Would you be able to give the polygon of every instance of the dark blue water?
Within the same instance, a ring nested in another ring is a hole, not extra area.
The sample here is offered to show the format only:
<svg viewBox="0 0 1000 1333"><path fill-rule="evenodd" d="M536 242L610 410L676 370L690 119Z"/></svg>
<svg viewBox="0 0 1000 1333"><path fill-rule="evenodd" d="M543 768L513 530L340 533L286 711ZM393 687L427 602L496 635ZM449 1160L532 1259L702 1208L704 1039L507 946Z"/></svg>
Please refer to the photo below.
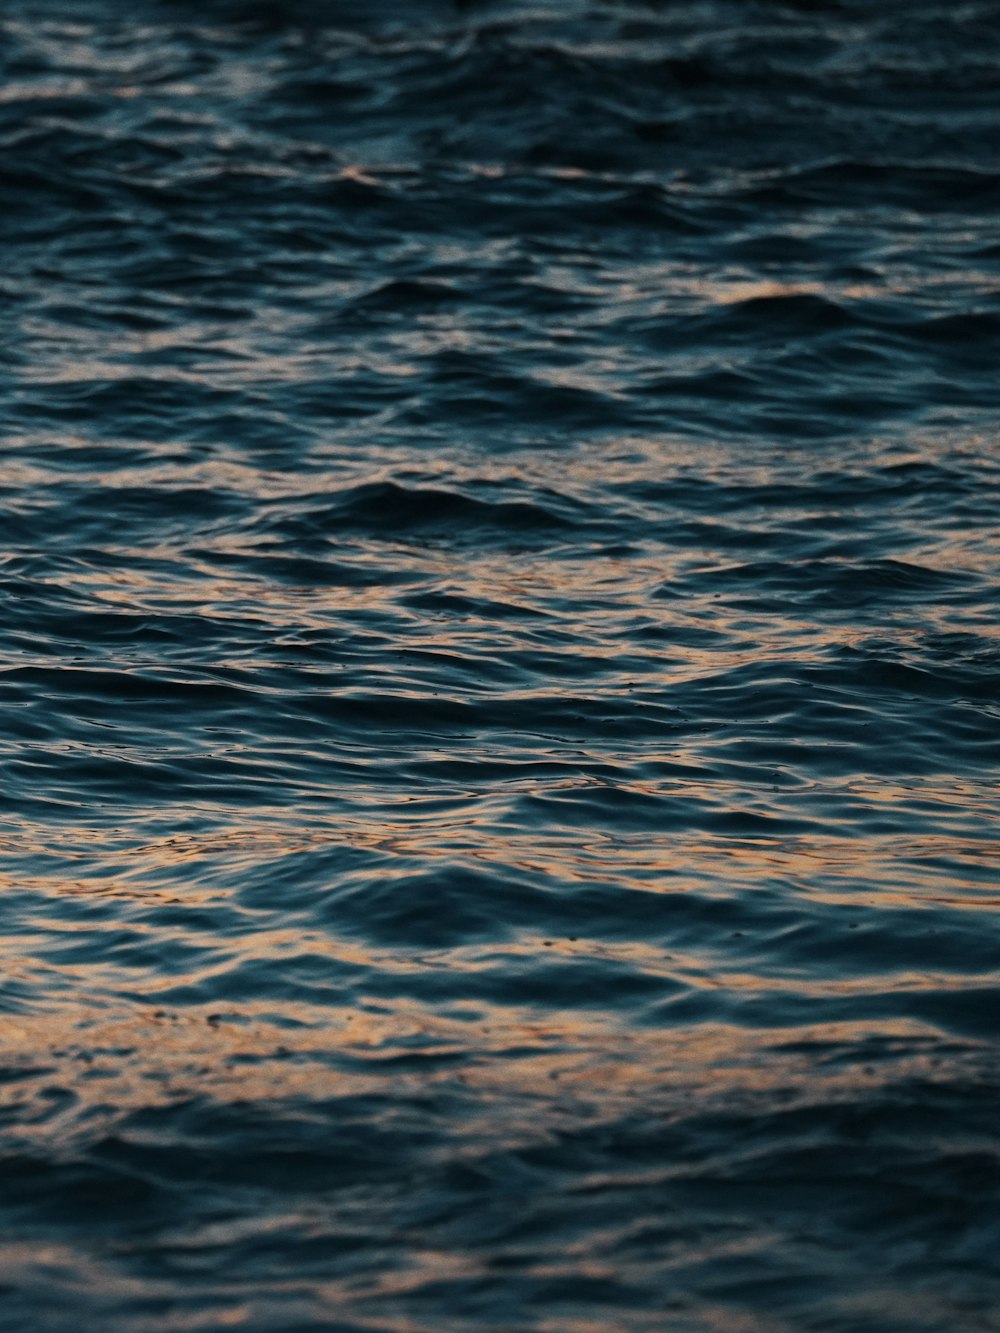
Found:
<svg viewBox="0 0 1000 1333"><path fill-rule="evenodd" d="M439 1333L798 1333L1000 1330L1000 797L1000 10L987 0L478 3L8 0L0 24L2 544L0 548L0 1107L0 1327L31 1333Z"/></svg>

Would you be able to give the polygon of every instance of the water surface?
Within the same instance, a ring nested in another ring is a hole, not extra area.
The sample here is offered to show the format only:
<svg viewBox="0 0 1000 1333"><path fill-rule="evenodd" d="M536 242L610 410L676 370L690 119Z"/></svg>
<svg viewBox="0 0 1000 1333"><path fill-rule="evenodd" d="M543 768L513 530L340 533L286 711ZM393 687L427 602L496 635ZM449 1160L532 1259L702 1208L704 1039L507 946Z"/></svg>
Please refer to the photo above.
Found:
<svg viewBox="0 0 1000 1333"><path fill-rule="evenodd" d="M1000 357L1000 24L994 4L807 2L313 3L10 1L0 22L3 544L0 548L2 1328L56 1333L541 1331L545 1333L898 1333L998 1329L998 847L1000 724L998 364Z"/></svg>

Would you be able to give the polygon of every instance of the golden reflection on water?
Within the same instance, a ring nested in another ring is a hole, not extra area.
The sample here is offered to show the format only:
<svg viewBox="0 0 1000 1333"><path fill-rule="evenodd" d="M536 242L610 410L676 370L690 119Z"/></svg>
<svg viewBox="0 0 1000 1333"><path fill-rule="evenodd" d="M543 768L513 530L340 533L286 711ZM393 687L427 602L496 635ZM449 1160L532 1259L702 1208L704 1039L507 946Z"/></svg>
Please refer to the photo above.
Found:
<svg viewBox="0 0 1000 1333"><path fill-rule="evenodd" d="M679 830L600 828L599 815L562 829L526 827L517 805L523 796L550 801L571 817L577 800L609 790L653 803L676 796L696 805L691 818L696 825L701 811L737 807L766 810L771 799L783 816L788 793L773 786L773 774L748 775L743 783L717 777L701 753L681 748L661 757L668 776L647 781L602 779L586 776L524 777L512 760L512 777L480 791L443 783L424 797L403 792L392 802L383 791L367 810L363 785L353 792L354 809L304 807L296 830L288 828L286 807L261 805L251 825L233 820L230 827L136 837L127 824L109 827L64 823L54 843L29 825L0 840L0 891L10 894L27 889L43 895L121 896L143 901L181 901L194 907L227 898L232 889L215 887L213 876L224 870L226 884L238 884L240 872L292 863L300 856L352 847L384 856L378 875L407 874L414 865L482 866L541 875L558 884L615 884L632 891L729 895L734 889L791 884L819 902L857 902L859 893L883 906L947 901L975 912L997 902L996 885L983 873L995 866L997 782L855 779L806 787L805 798L832 806L848 802L854 819L883 821L898 811L910 824L918 811L924 828L897 834L859 828L840 835L832 823L821 833L729 836Z"/></svg>
<svg viewBox="0 0 1000 1333"><path fill-rule="evenodd" d="M783 1048L836 1047L847 1053L873 1040L898 1044L898 1058L927 1073L920 1045L934 1030L911 1019L797 1024L760 1030L711 1021L678 1026L668 1018L646 1024L593 996L585 1006L526 1005L517 1000L518 971L598 962L612 982L617 972L663 984L663 999L705 988L750 998L764 994L810 1000L927 992L979 982L887 962L875 981L869 964L852 973L849 947L833 976L780 964L781 949L763 966L751 938L687 947L669 940L669 916L664 918L665 942L522 933L509 938L458 947L380 948L336 931L274 926L269 915L249 913L237 934L203 938L219 955L185 976L190 985L224 972L234 956L246 964L307 956L354 969L353 1000L318 1004L279 998L208 1005L165 1002L176 982L151 964L123 969L100 959L101 918L59 916L58 928L47 925L44 899L70 895L93 901L115 895L158 915L155 926L130 914L128 928L140 937L198 944L197 910L226 902L235 890L214 887L196 874L207 857L233 871L349 843L423 866L441 857L454 864L456 836L469 822L411 808L407 817L330 822L292 836L286 830L251 827L133 842L116 848L107 831L84 827L66 832L80 857L104 847L105 876L0 874L0 889L11 902L36 894L40 905L27 932L1 941L7 985L24 982L36 996L51 975L46 1012L6 1013L0 1026L8 1066L21 1074L3 1088L4 1104L15 1108L38 1095L40 1079L73 1092L65 1109L17 1131L49 1140L85 1119L90 1134L101 1117L205 1095L224 1100L336 1099L393 1090L438 1088L473 1099L477 1118L461 1134L477 1136L494 1106L500 1121L487 1132L531 1138L533 1105L541 1098L569 1116L651 1102L726 1095L845 1096L863 1080L880 1078L851 1059L819 1072L812 1058ZM493 830L482 822L461 857L550 873L559 884L612 883L654 894L750 892L780 886L813 901L865 912L933 904L994 913L1000 900L983 875L962 882L959 859L988 871L995 848L983 838L777 840L630 836L549 839ZM439 970L471 978L499 969L508 980L511 1002L428 1002L399 994ZM52 943L91 931L94 959L86 963L45 961ZM0 848L8 864L29 849L11 840ZM974 790L951 794L965 812ZM184 925L171 926L169 911L184 908ZM893 788L868 796L899 799Z"/></svg>
<svg viewBox="0 0 1000 1333"><path fill-rule="evenodd" d="M703 1101L780 1095L780 1100L850 1097L862 1086L876 1086L885 1073L864 1056L873 1041L893 1059L893 1078L904 1064L914 1077L934 1069L926 1025L902 1017L862 1023L840 1022L755 1031L721 1024L665 1029L629 1028L608 1012L475 1004L460 1019L411 1000L391 1002L361 995L351 1008L246 1002L220 1007L105 1009L74 1006L53 1014L3 1015L0 1026L8 1071L18 1073L0 1088L0 1104L12 1112L34 1102L43 1087L63 1090L66 1100L53 1102L51 1114L16 1125L21 1142L63 1143L68 1132L89 1137L131 1112L208 1096L220 1102L303 1103L386 1096L396 1102L436 1091L455 1100L455 1146L499 1133L503 1142L533 1141L539 1134L532 1121L539 1101L565 1117L622 1114L632 1105L680 1108L692 1097ZM839 1052L839 1060L816 1060L825 1052ZM548 1120L543 1136L555 1130Z"/></svg>

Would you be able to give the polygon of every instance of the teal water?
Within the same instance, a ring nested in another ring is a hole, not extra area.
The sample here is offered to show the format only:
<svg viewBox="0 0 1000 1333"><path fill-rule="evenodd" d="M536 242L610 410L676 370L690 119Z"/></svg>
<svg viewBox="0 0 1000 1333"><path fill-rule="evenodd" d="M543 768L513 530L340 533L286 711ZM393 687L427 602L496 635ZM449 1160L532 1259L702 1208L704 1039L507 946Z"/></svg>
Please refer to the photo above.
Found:
<svg viewBox="0 0 1000 1333"><path fill-rule="evenodd" d="M2 543L0 547L0 1328L38 1333L598 1331L890 1333L999 1329L998 959L1000 151L996 130L1000 21L989 3L692 3L294 4L11 0L0 19Z"/></svg>

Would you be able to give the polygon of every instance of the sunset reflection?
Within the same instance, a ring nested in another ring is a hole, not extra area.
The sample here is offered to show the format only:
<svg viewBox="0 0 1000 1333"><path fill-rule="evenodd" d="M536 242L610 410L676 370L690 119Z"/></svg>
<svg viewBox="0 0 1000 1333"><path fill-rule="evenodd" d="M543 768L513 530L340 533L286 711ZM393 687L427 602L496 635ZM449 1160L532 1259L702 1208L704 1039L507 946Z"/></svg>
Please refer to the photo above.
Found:
<svg viewBox="0 0 1000 1333"><path fill-rule="evenodd" d="M841 1333L984 1330L1000 1303L996 1253L1000 628L997 161L986 113L996 97L1000 31L989 5L655 3L351 0L6 2L0 17L4 377L0 586L0 1285L3 1329L58 1333Z"/></svg>

